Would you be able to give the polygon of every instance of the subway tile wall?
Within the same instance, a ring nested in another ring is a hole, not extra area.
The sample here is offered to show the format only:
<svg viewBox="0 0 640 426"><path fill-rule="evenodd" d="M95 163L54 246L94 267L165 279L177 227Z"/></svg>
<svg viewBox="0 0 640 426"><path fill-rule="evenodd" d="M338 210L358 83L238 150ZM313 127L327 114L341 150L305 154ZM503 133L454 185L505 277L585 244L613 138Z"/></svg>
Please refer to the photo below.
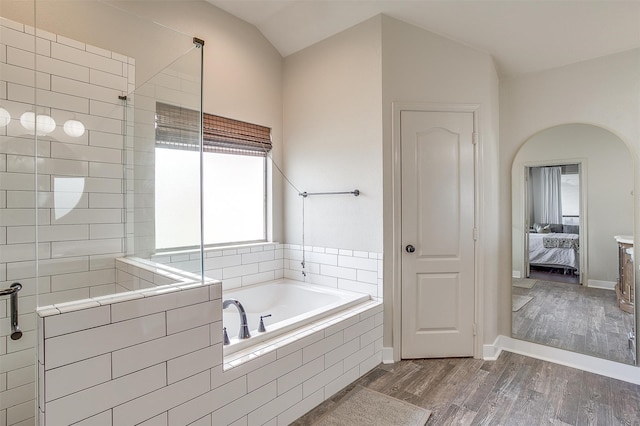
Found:
<svg viewBox="0 0 640 426"><path fill-rule="evenodd" d="M12 120L5 126L0 125L0 289L18 280L24 285L19 295L19 322L24 334L20 340L11 341L8 299L0 299L0 425L33 425L35 410L35 375L32 366L35 359L36 327L35 307L117 292L115 259L124 254L123 135L124 105L117 97L125 94L133 87L135 65L131 58L0 18L0 107L9 112ZM52 117L57 125L51 133L33 136L19 122L24 111ZM66 120L79 120L87 130L79 137L68 136L62 128Z"/></svg>
<svg viewBox="0 0 640 426"><path fill-rule="evenodd" d="M39 310L41 349L39 359L41 425L167 425L288 424L372 369L381 362L382 342L382 304L374 300L313 324L305 330L297 330L265 344L256 352L252 349L223 358L221 335L221 283L211 282L207 284L181 284L96 298L92 307L78 303L78 309L53 306Z"/></svg>
<svg viewBox="0 0 640 426"><path fill-rule="evenodd" d="M380 253L308 246L304 248L305 275L302 274L303 249L298 245L273 243L265 243L233 248L233 247L205 250L204 269L205 276L223 281L223 290L230 289L262 282L285 278L367 294L378 300L382 300L383 266L383 257ZM194 273L200 273L200 254L196 251L189 253L184 252L155 255L150 258L156 262Z"/></svg>

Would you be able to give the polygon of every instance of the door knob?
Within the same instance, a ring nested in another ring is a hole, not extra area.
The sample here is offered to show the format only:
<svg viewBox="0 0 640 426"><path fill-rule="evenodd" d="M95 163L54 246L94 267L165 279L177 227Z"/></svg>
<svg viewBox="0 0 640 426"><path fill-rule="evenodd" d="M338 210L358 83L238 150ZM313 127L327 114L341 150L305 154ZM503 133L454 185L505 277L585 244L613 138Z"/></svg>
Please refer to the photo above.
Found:
<svg viewBox="0 0 640 426"><path fill-rule="evenodd" d="M415 247L412 245L407 245L405 249L406 251L406 252L410 253L414 253L415 251Z"/></svg>

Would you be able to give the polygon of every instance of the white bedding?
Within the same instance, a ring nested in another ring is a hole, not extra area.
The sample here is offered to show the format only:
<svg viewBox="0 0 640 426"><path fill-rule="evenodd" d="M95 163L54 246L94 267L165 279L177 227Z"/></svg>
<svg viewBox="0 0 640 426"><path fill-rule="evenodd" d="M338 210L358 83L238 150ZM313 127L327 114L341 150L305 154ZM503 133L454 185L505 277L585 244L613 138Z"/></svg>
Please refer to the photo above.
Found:
<svg viewBox="0 0 640 426"><path fill-rule="evenodd" d="M564 241L569 240L579 240L578 234L574 234L554 233L550 234L536 233L529 233L529 263L533 265L579 269L579 257L577 244L572 248L557 247L555 248L545 248L543 242L543 238L556 237Z"/></svg>

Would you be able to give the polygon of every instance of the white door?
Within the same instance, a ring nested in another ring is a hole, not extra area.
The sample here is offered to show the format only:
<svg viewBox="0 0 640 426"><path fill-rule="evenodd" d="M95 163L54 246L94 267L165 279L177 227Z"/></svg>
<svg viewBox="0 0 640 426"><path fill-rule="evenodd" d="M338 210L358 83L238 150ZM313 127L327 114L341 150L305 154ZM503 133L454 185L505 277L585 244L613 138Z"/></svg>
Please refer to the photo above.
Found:
<svg viewBox="0 0 640 426"><path fill-rule="evenodd" d="M472 356L474 344L475 241L474 236L475 180L473 134L473 114L469 112L445 112L401 111L402 201L402 358L455 357Z"/></svg>

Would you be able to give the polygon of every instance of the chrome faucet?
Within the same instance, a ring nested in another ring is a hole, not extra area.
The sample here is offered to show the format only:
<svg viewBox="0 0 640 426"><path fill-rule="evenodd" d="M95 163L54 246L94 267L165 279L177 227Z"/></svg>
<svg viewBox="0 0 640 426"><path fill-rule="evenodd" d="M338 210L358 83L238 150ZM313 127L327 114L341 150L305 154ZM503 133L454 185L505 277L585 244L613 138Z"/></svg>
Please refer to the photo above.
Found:
<svg viewBox="0 0 640 426"><path fill-rule="evenodd" d="M239 339L247 339L251 337L248 326L247 321L246 313L244 308L240 302L236 299L228 299L223 302L223 309L225 309L231 305L235 305L239 312L240 318L240 328L238 336Z"/></svg>

